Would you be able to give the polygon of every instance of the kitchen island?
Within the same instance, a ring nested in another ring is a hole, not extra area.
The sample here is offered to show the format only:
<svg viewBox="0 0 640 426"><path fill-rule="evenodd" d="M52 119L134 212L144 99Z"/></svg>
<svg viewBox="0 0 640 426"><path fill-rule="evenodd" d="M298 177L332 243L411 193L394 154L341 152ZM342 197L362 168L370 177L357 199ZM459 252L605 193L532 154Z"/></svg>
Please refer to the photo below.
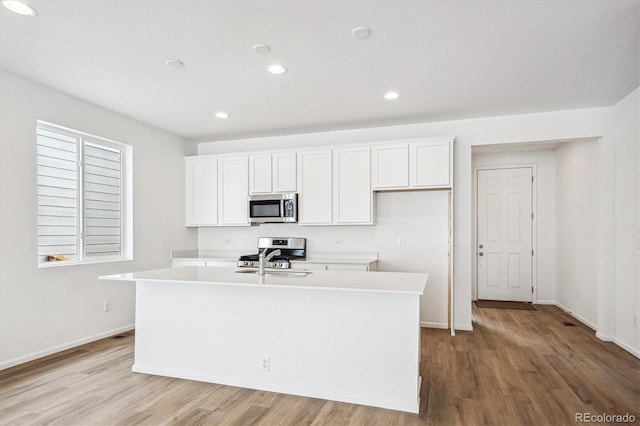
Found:
<svg viewBox="0 0 640 426"><path fill-rule="evenodd" d="M232 268L188 266L106 276L100 279L136 281L136 327L134 372L167 376L381 407L417 413L419 409L420 301L428 276L422 273L363 272L358 271L268 272L265 277Z"/></svg>

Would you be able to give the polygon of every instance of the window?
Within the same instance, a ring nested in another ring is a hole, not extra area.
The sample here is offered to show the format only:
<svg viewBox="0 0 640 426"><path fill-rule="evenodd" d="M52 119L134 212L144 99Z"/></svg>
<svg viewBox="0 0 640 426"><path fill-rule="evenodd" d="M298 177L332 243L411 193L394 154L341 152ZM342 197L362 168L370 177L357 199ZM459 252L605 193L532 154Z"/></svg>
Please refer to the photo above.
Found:
<svg viewBox="0 0 640 426"><path fill-rule="evenodd" d="M131 147L123 144L38 121L37 132L37 228L38 262L39 266L101 262L130 259L132 240L130 225L131 221L131 160Z"/></svg>

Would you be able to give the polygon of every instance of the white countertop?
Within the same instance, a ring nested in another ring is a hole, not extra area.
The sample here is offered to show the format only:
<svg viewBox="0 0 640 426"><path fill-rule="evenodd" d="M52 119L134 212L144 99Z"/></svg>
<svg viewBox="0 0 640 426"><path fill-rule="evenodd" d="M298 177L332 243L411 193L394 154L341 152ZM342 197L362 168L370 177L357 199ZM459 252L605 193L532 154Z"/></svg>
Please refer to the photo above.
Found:
<svg viewBox="0 0 640 426"><path fill-rule="evenodd" d="M428 278L428 273L380 272L348 271L314 271L306 276L292 275L269 275L261 277L256 274L242 273L235 273L239 268L187 266L178 268L170 268L102 276L98 279L105 280L130 281L149 281L179 283L197 283L213 285L236 285L265 287L309 289L343 291L352 291L422 295Z"/></svg>

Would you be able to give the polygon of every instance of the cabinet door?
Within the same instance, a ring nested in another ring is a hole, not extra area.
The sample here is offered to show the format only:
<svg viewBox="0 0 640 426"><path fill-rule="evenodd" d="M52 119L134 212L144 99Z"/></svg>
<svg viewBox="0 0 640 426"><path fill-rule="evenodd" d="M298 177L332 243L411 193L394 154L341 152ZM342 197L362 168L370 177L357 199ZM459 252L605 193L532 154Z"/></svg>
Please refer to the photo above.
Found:
<svg viewBox="0 0 640 426"><path fill-rule="evenodd" d="M272 159L270 154L249 155L249 193L253 194L272 193Z"/></svg>
<svg viewBox="0 0 640 426"><path fill-rule="evenodd" d="M273 192L296 192L297 187L296 182L297 177L296 168L296 152L289 152L287 153L275 153L272 155L273 161Z"/></svg>
<svg viewBox="0 0 640 426"><path fill-rule="evenodd" d="M215 225L218 221L218 181L217 158L195 158L191 157L185 159L185 218L187 226L198 226Z"/></svg>
<svg viewBox="0 0 640 426"><path fill-rule="evenodd" d="M410 144L410 185L413 187L445 187L450 186L450 151L451 143L447 139L446 141L426 142L423 143L419 142Z"/></svg>
<svg viewBox="0 0 640 426"><path fill-rule="evenodd" d="M337 148L333 152L333 218L335 224L372 224L371 158L370 147L360 147Z"/></svg>
<svg viewBox="0 0 640 426"><path fill-rule="evenodd" d="M237 157L219 157L219 225L248 225L248 156L241 156Z"/></svg>
<svg viewBox="0 0 640 426"><path fill-rule="evenodd" d="M407 188L409 185L409 145L405 143L403 144L396 144L373 146L373 177L373 189L399 188Z"/></svg>
<svg viewBox="0 0 640 426"><path fill-rule="evenodd" d="M331 150L326 150L322 151L316 151L302 152L298 154L299 224L330 224L332 221L332 161Z"/></svg>

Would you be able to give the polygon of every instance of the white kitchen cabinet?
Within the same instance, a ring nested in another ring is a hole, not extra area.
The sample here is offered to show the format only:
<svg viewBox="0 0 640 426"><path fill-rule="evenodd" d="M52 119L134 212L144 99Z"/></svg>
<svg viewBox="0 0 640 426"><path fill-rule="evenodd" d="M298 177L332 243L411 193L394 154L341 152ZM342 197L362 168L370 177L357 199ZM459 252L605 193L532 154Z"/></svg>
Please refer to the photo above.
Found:
<svg viewBox="0 0 640 426"><path fill-rule="evenodd" d="M303 270L312 271L325 270L348 271L375 271L377 266L377 262L362 262L354 261L351 263L333 263L317 262L306 260L308 261L291 262L291 270Z"/></svg>
<svg viewBox="0 0 640 426"><path fill-rule="evenodd" d="M374 189L400 188L409 188L409 145L406 143L399 144L392 144L378 145L373 147L373 185Z"/></svg>
<svg viewBox="0 0 640 426"><path fill-rule="evenodd" d="M253 154L249 156L249 194L257 194L270 193L273 191L272 182L272 158L271 154Z"/></svg>
<svg viewBox="0 0 640 426"><path fill-rule="evenodd" d="M451 144L449 140L439 140L441 141L418 142L410 144L410 186L415 188L422 187L445 187L450 186L450 156Z"/></svg>
<svg viewBox="0 0 640 426"><path fill-rule="evenodd" d="M297 157L295 152L280 152L272 154L272 160L273 179L272 181L273 191L278 193L291 192L296 192L297 188L297 175L296 171Z"/></svg>
<svg viewBox="0 0 640 426"><path fill-rule="evenodd" d="M441 188L451 187L452 138L421 140L374 145L372 157L373 161L373 181L372 185L374 190Z"/></svg>
<svg viewBox="0 0 640 426"><path fill-rule="evenodd" d="M298 207L299 219L299 224L305 225L332 224L332 153L330 149L318 151L305 151L298 153L298 177L299 199Z"/></svg>
<svg viewBox="0 0 640 426"><path fill-rule="evenodd" d="M202 157L189 157L185 158L185 216L186 226L205 226L216 225L218 222L218 178L217 157L212 157L204 156Z"/></svg>
<svg viewBox="0 0 640 426"><path fill-rule="evenodd" d="M354 146L350 147L338 148L333 150L333 223L338 224L372 224L373 214L372 209L373 195L371 187L371 155L369 146Z"/></svg>
<svg viewBox="0 0 640 426"><path fill-rule="evenodd" d="M219 225L233 226L244 225L249 225L248 212L248 156L219 157L219 174Z"/></svg>
<svg viewBox="0 0 640 426"><path fill-rule="evenodd" d="M296 160L296 152L276 152L270 153L251 154L249 157L249 194L256 194L281 193L290 192L296 192L297 187Z"/></svg>

